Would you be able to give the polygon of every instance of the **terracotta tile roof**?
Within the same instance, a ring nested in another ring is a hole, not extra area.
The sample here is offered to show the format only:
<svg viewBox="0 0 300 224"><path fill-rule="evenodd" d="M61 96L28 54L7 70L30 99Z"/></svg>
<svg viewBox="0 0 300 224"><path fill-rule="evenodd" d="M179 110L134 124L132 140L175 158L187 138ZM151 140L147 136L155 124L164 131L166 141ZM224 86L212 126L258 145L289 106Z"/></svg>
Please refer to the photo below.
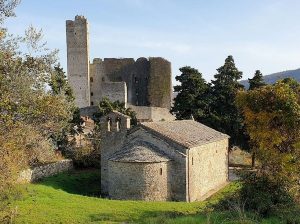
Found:
<svg viewBox="0 0 300 224"><path fill-rule="evenodd" d="M149 122L142 123L141 126L154 132L165 138L175 142L178 144L188 148L190 148L206 144L212 142L220 140L229 138L229 136L213 129L198 122L191 120L178 120L174 121Z"/></svg>
<svg viewBox="0 0 300 224"><path fill-rule="evenodd" d="M108 159L108 160L117 162L146 163L151 163L166 162L171 160L166 154L161 151L154 145L150 143L142 141L136 141L125 145L118 151L112 154Z"/></svg>

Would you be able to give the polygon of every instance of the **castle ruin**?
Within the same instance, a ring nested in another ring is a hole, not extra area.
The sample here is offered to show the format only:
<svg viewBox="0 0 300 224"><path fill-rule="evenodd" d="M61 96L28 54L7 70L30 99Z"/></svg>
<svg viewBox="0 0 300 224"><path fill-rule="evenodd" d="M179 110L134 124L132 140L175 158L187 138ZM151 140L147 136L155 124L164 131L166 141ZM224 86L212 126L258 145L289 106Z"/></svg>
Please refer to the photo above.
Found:
<svg viewBox="0 0 300 224"><path fill-rule="evenodd" d="M87 19L82 16L76 16L74 20L66 20L67 54L67 67L68 79L75 95L75 103L80 108L96 105L105 97L113 101L117 101L124 102L126 106L139 106L165 108L170 109L171 105L172 86L171 77L171 62L159 57L141 58L135 60L132 58L103 58L105 59L95 58L91 64L89 58L89 27Z"/></svg>

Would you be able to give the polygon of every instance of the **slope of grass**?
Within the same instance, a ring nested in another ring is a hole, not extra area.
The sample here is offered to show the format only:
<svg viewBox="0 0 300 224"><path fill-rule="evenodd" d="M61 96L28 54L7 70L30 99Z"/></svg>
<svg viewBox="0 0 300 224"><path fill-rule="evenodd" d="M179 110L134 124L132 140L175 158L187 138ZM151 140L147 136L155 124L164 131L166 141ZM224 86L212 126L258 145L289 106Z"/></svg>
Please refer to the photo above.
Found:
<svg viewBox="0 0 300 224"><path fill-rule="evenodd" d="M223 197L235 191L239 188L239 184L235 183L231 184L207 201L190 203L180 202L154 202L132 201L123 201L104 199L99 197L99 190L100 186L99 177L99 172L94 170L84 171L61 174L53 177L47 178L38 183L25 185L28 191L28 195L22 200L17 202L18 210L20 215L15 220L16 223L109 223L118 223L122 222L131 223L206 223L210 217L211 223L234 223L225 220L229 220L231 213L223 213L213 212L208 215L204 212L208 204L215 204ZM273 220L271 222L266 221L265 223L277 223Z"/></svg>

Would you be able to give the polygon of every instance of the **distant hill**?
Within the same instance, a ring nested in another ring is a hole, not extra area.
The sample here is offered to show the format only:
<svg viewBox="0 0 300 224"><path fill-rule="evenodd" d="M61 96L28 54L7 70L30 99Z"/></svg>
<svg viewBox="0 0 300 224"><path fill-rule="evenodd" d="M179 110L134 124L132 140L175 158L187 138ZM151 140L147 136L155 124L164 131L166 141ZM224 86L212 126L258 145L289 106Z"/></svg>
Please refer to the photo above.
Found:
<svg viewBox="0 0 300 224"><path fill-rule="evenodd" d="M295 70L291 70L275 73L268 75L264 76L264 81L268 84L272 84L276 82L277 80L286 78L288 77L293 78L299 82L300 82L300 68ZM244 85L247 90L249 86L248 80L243 80L239 82Z"/></svg>

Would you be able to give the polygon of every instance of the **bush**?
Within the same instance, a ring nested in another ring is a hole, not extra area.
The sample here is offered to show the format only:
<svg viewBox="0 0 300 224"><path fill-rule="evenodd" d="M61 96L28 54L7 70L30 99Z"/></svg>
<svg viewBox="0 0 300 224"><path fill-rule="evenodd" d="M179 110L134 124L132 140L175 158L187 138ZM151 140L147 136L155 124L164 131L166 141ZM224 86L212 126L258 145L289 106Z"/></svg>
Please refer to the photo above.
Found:
<svg viewBox="0 0 300 224"><path fill-rule="evenodd" d="M243 185L240 192L240 199L245 202L245 209L256 212L260 215L264 217L268 216L273 211L280 206L289 204L293 204L292 198L289 194L284 188L282 184L270 181L267 177L260 176L256 173L249 173L243 175L244 184Z"/></svg>
<svg viewBox="0 0 300 224"><path fill-rule="evenodd" d="M72 146L74 147L69 147L63 151L64 156L68 158L73 160L74 164L77 168L87 168L91 167L100 168L100 160L101 160L99 151L94 148L93 146L88 144L89 145L86 145L78 147Z"/></svg>

